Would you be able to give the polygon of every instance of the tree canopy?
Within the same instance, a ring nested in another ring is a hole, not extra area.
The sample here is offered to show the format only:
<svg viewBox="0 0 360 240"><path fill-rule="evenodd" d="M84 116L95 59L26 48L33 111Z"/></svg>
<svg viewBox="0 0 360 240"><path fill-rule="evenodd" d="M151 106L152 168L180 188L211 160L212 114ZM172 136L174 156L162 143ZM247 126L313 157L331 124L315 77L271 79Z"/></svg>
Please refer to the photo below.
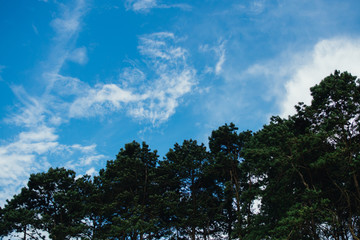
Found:
<svg viewBox="0 0 360 240"><path fill-rule="evenodd" d="M195 140L184 140L182 144L176 143L163 159L145 143L130 142L121 148L115 159L109 161L96 177L84 176L77 178L74 171L61 168L51 168L46 172L31 175L27 185L0 209L0 236L9 236L20 239L45 239L44 232L48 233L51 239L172 239L237 239L241 240L272 239L332 239L337 240L360 239L360 133L359 129L360 113L360 80L346 72L336 71L311 89L312 101L310 105L299 103L296 107L296 114L283 118L277 116L271 117L270 122L257 132L242 131L233 123L225 124L212 132L209 138L209 149Z"/></svg>

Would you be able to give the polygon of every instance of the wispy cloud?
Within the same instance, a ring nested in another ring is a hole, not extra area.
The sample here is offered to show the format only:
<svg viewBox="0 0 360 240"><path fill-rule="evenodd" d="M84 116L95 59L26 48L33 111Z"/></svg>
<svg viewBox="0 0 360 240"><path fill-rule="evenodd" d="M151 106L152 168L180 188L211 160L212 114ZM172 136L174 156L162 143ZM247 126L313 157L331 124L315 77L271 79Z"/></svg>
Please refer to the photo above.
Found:
<svg viewBox="0 0 360 240"><path fill-rule="evenodd" d="M87 9L85 0L77 0L72 3L74 5L68 5L60 4L61 11L60 15L62 16L52 20L51 25L54 29L56 31L56 35L55 40L62 41L69 40L77 34L80 29L81 23L81 19L85 13Z"/></svg>
<svg viewBox="0 0 360 240"><path fill-rule="evenodd" d="M43 124L45 116L44 114L46 110L41 102L38 98L29 96L25 90L22 86L13 86L12 89L17 98L21 102L16 113L14 113L4 120L5 122L15 124L19 126L31 128L36 127Z"/></svg>
<svg viewBox="0 0 360 240"><path fill-rule="evenodd" d="M251 1L250 7L250 11L254 13L255 14L259 14L263 12L265 8L265 0L253 0L255 1Z"/></svg>
<svg viewBox="0 0 360 240"><path fill-rule="evenodd" d="M87 3L83 0L76 0L71 6L57 3L60 9L59 14L50 24L56 32L52 42L53 44L46 63L39 72L39 76L43 78L46 88L45 93L38 95L31 95L21 86L12 86L12 89L19 102L16 106L15 111L7 116L5 123L18 125L21 130L11 139L3 139L0 148L0 166L3 170L0 174L0 205L4 204L6 199L10 197L25 183L30 173L46 170L49 167L54 165L63 165L68 158L76 156L81 160L76 165L77 168L87 167L89 163L105 158L105 156L98 153L94 144L88 146L79 144L68 145L60 143L59 136L56 132L57 127L68 120L65 114L71 105L67 102L85 90L88 86L77 79L63 76L59 73L65 61L69 60L81 64L85 64L87 60L86 47L75 48L75 43L82 24L82 18L87 10ZM49 162L48 157L61 156L61 160Z"/></svg>
<svg viewBox="0 0 360 240"><path fill-rule="evenodd" d="M226 46L226 41L220 39L217 44L218 45L210 46L208 44L200 46L200 51L205 52L212 52L215 56L217 59L217 60L214 67L210 67L208 65L205 71L207 72L205 73L214 73L217 75L219 75L223 70L223 64L225 63L226 59L226 51L225 44Z"/></svg>
<svg viewBox="0 0 360 240"><path fill-rule="evenodd" d="M49 162L48 157L61 156L62 160L56 163L70 168L93 174L92 167L107 157L97 152L95 144L89 145L74 144L70 145L62 144L56 130L61 124L69 121L73 118L81 118L107 114L109 112L122 111L130 117L156 125L165 121L174 114L184 95L188 94L197 83L195 70L187 64L188 52L179 45L179 40L172 33L166 32L155 33L139 37L139 44L138 48L143 58L144 68L133 66L124 69L118 82L105 84L100 83L92 87L79 79L61 75L59 65L55 64L51 71L44 71L42 75L47 86L43 94L39 96L32 96L21 86L13 86L13 91L19 100L18 111L7 117L7 123L15 124L24 129L14 139L3 143L0 147L0 166L7 170L0 174L0 189L9 189L0 191L0 201L4 200L14 194L27 178L30 173L44 170L55 163ZM86 50L82 48L74 48L70 52L70 48L64 47L62 57L83 64ZM65 32L71 31L73 35L76 27L66 26ZM55 44L55 50L59 48L59 44ZM63 46L68 46L64 39ZM69 160L70 157L79 160Z"/></svg>
<svg viewBox="0 0 360 240"><path fill-rule="evenodd" d="M126 0L126 8L135 11L146 11L157 6L157 0Z"/></svg>
<svg viewBox="0 0 360 240"><path fill-rule="evenodd" d="M69 118L86 117L106 114L109 111L115 111L120 109L123 105L130 102L136 102L140 101L144 98L146 98L146 96L134 94L131 91L125 90L114 84L100 84L89 90L84 97L80 97L73 102L69 110Z"/></svg>
<svg viewBox="0 0 360 240"><path fill-rule="evenodd" d="M225 55L226 51L225 50L225 43L226 42L222 41L218 48L215 49L215 51L219 58L218 62L216 64L215 68L215 72L217 75L221 73L222 69L224 63L226 58Z"/></svg>
<svg viewBox="0 0 360 240"><path fill-rule="evenodd" d="M54 133L54 129L45 126L41 126L31 131L21 132L11 143L0 145L0 165L2 170L0 173L0 205L4 204L6 199L16 192L24 180L25 176L27 176L32 172L43 168L49 166L46 161L35 161L38 156L53 150L58 146L57 137Z"/></svg>
<svg viewBox="0 0 360 240"><path fill-rule="evenodd" d="M228 15L235 16L239 14L243 16L248 16L246 17L253 16L257 16L263 13L266 9L267 5L266 0L252 0L250 1L238 1L235 3L230 5L230 7L222 10L217 10L212 14L217 15L230 16Z"/></svg>
<svg viewBox="0 0 360 240"><path fill-rule="evenodd" d="M86 47L81 47L73 50L68 56L68 58L69 60L79 64L82 65L86 64L88 60L87 54L87 50Z"/></svg>
<svg viewBox="0 0 360 240"><path fill-rule="evenodd" d="M104 155L97 153L95 144L87 146L84 146L76 144L77 145L67 146L62 146L65 148L72 154L81 153L79 158L75 160L70 160L65 163L64 164L65 167L71 169L79 169L83 170L80 172L87 172L89 167L94 168L91 166L97 165L102 160L106 159L108 157Z"/></svg>
<svg viewBox="0 0 360 240"><path fill-rule="evenodd" d="M137 12L147 12L154 8L179 8L185 10L190 10L191 8L191 6L187 4L165 4L158 0L125 0L125 6L127 10L131 10Z"/></svg>
<svg viewBox="0 0 360 240"><path fill-rule="evenodd" d="M85 14L88 10L87 3L83 0L77 0L71 3L73 5L66 5L59 3L59 7L61 8L60 17L56 18L51 21L51 25L55 31L54 44L48 60L48 65L46 70L45 68L45 72L58 73L66 60L74 61L79 63L84 64L87 60L85 47L74 49L77 38L82 26L82 19Z"/></svg>
<svg viewBox="0 0 360 240"><path fill-rule="evenodd" d="M39 33L38 28L33 24L32 23L32 27L35 34L38 35Z"/></svg>
<svg viewBox="0 0 360 240"><path fill-rule="evenodd" d="M58 145L57 141L58 136L54 134L54 129L45 126L41 126L30 131L20 133L13 142L0 146L1 163L1 167L7 170L0 173L0 185L8 180L15 180L24 173L28 171L33 162L36 155L44 154L46 152L55 149Z"/></svg>
<svg viewBox="0 0 360 240"><path fill-rule="evenodd" d="M191 91L193 86L197 83L195 70L187 64L187 51L183 48L176 45L177 40L173 33L165 32L160 32L152 34L141 36L139 40L139 45L138 49L144 58L144 61L149 68L141 70L134 66L133 68L126 68L121 76L121 84L101 84L89 89L72 103L69 113L70 117L86 117L105 114L110 111L117 111L123 108L128 115L137 119L149 121L153 124L157 124L166 121L170 116L174 114L177 107L183 96ZM150 75L146 76L145 72ZM139 82L141 83L139 88Z"/></svg>
<svg viewBox="0 0 360 240"><path fill-rule="evenodd" d="M94 162L105 158L105 156L97 153L96 150L96 145L83 146L79 144L71 145L67 145L61 144L58 140L59 136L55 133L56 129L42 125L27 131L20 132L12 142L0 145L0 166L2 170L0 173L0 206L4 204L6 199L10 197L25 183L30 173L46 170L49 167L54 165L54 163L50 163L48 158L56 156L66 159L76 154L82 156L78 162L73 166L78 168L85 167ZM66 163L59 162L60 166Z"/></svg>

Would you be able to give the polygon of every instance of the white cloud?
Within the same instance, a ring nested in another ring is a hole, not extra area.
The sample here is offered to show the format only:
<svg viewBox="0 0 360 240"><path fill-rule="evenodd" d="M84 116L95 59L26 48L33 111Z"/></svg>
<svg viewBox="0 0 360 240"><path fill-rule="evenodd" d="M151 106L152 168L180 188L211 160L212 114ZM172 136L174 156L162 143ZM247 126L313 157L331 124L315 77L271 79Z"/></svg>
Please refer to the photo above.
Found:
<svg viewBox="0 0 360 240"><path fill-rule="evenodd" d="M125 90L114 84L104 84L102 85L98 85L94 88L89 90L86 96L78 98L74 101L70 107L69 112L69 117L73 118L80 117L86 117L105 114L108 111L112 111L119 110L123 104L135 101L141 101L145 96L134 94L130 91Z"/></svg>
<svg viewBox="0 0 360 240"><path fill-rule="evenodd" d="M93 151L90 151L84 154L78 159L69 161L64 164L65 168L72 169L81 169L83 173L85 171L86 167L97 165L101 160L104 160L108 157L102 154L98 154L96 150ZM73 150L71 147L67 146L64 147L67 147L70 151Z"/></svg>
<svg viewBox="0 0 360 240"><path fill-rule="evenodd" d="M347 71L356 76L360 76L360 38L342 38L338 37L329 39L322 40L312 45L301 51L288 49L282 52L272 60L260 62L251 66L247 70L239 72L239 66L229 62L220 74L222 82L218 85L211 88L209 92L204 97L202 105L212 129L220 124L231 121L235 122L243 122L243 126L254 128L252 124L260 121L265 124L271 115L279 115L286 117L295 113L295 105L299 102L304 102L309 105L311 100L310 88L332 73L337 69L341 71ZM202 50L210 50L210 47L203 46Z"/></svg>
<svg viewBox="0 0 360 240"><path fill-rule="evenodd" d="M25 90L22 86L13 86L12 88L13 92L22 105L19 109L18 113L14 114L6 119L5 118L5 122L27 127L36 127L42 124L44 120L44 115L45 109L40 100L34 97L29 96Z"/></svg>
<svg viewBox="0 0 360 240"><path fill-rule="evenodd" d="M42 126L27 132L21 132L18 137L18 140L14 142L7 145L4 149L3 153L17 153L15 152L26 154L42 154L55 148L59 145L55 140L59 137L54 134L54 128L49 128L45 126Z"/></svg>
<svg viewBox="0 0 360 240"><path fill-rule="evenodd" d="M88 85L77 78L66 76L64 76L60 74L50 73L52 74L46 73L48 74L44 74L44 77L48 83L48 90L47 88L48 93L52 94L53 95L57 95L61 97L74 95L78 96L90 89Z"/></svg>
<svg viewBox="0 0 360 240"><path fill-rule="evenodd" d="M52 25L58 33L60 33L63 37L63 35L67 35L71 36L72 35L78 30L79 26L79 22L76 16L72 16L72 18L68 18L62 19L64 18L58 18L53 20Z"/></svg>
<svg viewBox="0 0 360 240"><path fill-rule="evenodd" d="M96 146L96 144L89 145L87 146L83 146L79 144L74 144L70 146L73 149L75 149L85 153L90 153L95 152Z"/></svg>
<svg viewBox="0 0 360 240"><path fill-rule="evenodd" d="M82 22L82 18L85 14L87 10L87 4L85 0L76 0L67 5L59 3L58 4L61 9L60 13L60 17L56 18L51 21L51 25L55 31L54 43L53 48L50 55L47 60L47 69L44 71L47 72L58 74L61 68L66 60L74 61L80 64L85 64L87 61L86 50L83 46L83 48L74 49L74 45L81 29Z"/></svg>
<svg viewBox="0 0 360 240"><path fill-rule="evenodd" d="M223 40L219 46L219 47L215 49L215 51L219 58L218 62L216 64L215 68L215 72L217 75L221 73L222 69L222 67L226 59L225 54L226 53L225 48L225 43Z"/></svg>
<svg viewBox="0 0 360 240"><path fill-rule="evenodd" d="M120 74L119 78L121 82L121 86L128 89L131 88L137 88L137 89L141 88L144 83L146 79L146 74L134 65L134 66L126 68L123 69L121 74Z"/></svg>
<svg viewBox="0 0 360 240"><path fill-rule="evenodd" d="M5 204L5 199L9 198L25 185L30 174L34 172L43 171L47 170L51 166L57 165L62 165L67 158L76 155L84 159L77 166L82 168L81 164L85 164L99 160L102 155L97 153L95 145L84 146L79 144L69 145L59 143L59 136L55 133L58 126L66 120L63 116L68 110L70 104L67 101L75 95L78 96L90 87L75 78L61 76L59 72L65 61L70 60L84 65L87 61L86 47L74 48L75 41L81 28L81 21L82 17L86 11L86 4L84 0L78 0L71 6L56 2L60 8L59 17L53 20L51 24L56 33L53 41L53 46L49 56L39 75L42 76L47 86L43 94L39 96L32 96L21 86L12 86L12 89L19 102L17 106L17 111L6 118L5 123L14 124L22 128L21 132L12 139L3 140L0 146L0 167L2 170L0 173L0 205ZM56 163L48 161L48 156L61 155L61 157ZM37 29L33 25L35 33Z"/></svg>
<svg viewBox="0 0 360 240"><path fill-rule="evenodd" d="M94 169L96 168L90 168L87 172L86 170L86 174L90 176L92 176L96 174L98 172Z"/></svg>
<svg viewBox="0 0 360 240"><path fill-rule="evenodd" d="M4 203L6 198L7 198L14 194L22 184L23 181L28 177L30 173L48 167L46 161L42 162L37 159L39 156L54 150L59 144L56 140L58 136L54 134L54 129L43 126L37 128L26 132L21 132L13 142L0 146L0 167L2 170L0 173L0 203Z"/></svg>
<svg viewBox="0 0 360 240"><path fill-rule="evenodd" d="M61 17L52 20L51 25L55 30L57 33L56 39L61 41L68 40L76 34L80 29L81 22L80 21L86 10L86 4L85 0L77 0L73 3L76 5L72 6L60 5L62 8Z"/></svg>
<svg viewBox="0 0 360 240"><path fill-rule="evenodd" d="M266 94L274 96L278 102L280 116L285 117L296 112L294 106L300 102L307 104L311 103L310 87L314 86L327 76L334 72L334 70L347 71L353 75L360 76L360 38L349 38L339 37L335 38L322 40L316 43L312 49L307 52L289 53L283 54L280 59L276 59L267 63L254 65L247 70L247 74L256 75L263 75L269 82L265 84L271 84L272 90ZM280 85L284 86L283 89Z"/></svg>
<svg viewBox="0 0 360 240"><path fill-rule="evenodd" d="M174 48L171 45L167 44L167 41L172 40L176 39L175 38L174 34L169 32L158 32L140 37L140 44L138 47L140 53L153 59L159 58L165 60L171 60L175 58L183 56L184 52L181 48Z"/></svg>
<svg viewBox="0 0 360 240"><path fill-rule="evenodd" d="M247 1L245 2L232 4L230 8L224 11L217 13L218 14L224 15L235 14L233 13L239 14L254 15L258 15L263 13L266 7L266 0L253 0L251 1Z"/></svg>
<svg viewBox="0 0 360 240"><path fill-rule="evenodd" d="M54 130L55 129L44 126L40 126L39 128L35 129L34 129L30 132L24 132L20 133L19 137L20 141L24 142L43 141L53 141L57 140L58 136L54 134Z"/></svg>
<svg viewBox="0 0 360 240"><path fill-rule="evenodd" d="M126 3L126 5L127 9L131 9L134 11L145 11L149 9L153 8L157 6L157 1L155 0L127 0Z"/></svg>
<svg viewBox="0 0 360 240"><path fill-rule="evenodd" d="M36 97L29 95L22 86L13 86L12 89L17 98L20 102L17 112L13 113L5 119L7 123L29 128L35 128L41 125L45 125L58 126L64 122L68 121L68 113L70 105L69 101L70 101L75 97L79 98L90 90L90 87L85 83L76 78L69 77L58 74L53 74L45 73L43 76L47 83L47 88L42 96Z"/></svg>
<svg viewBox="0 0 360 240"><path fill-rule="evenodd" d="M88 60L87 53L87 51L85 47L79 47L81 48L77 48L70 53L68 57L69 60L82 65L86 64Z"/></svg>
<svg viewBox="0 0 360 240"><path fill-rule="evenodd" d="M131 107L129 113L136 118L150 120L154 124L163 122L167 120L171 116L175 113L175 109L178 107L180 99L182 96L190 92L192 88L195 84L194 79L195 75L195 71L191 69L187 69L189 70L184 70L180 73L176 72L177 73L164 73L160 78L155 81L153 86L149 86L146 95L149 97L143 101L139 102Z"/></svg>
<svg viewBox="0 0 360 240"><path fill-rule="evenodd" d="M175 45L177 40L173 33L165 32L151 34L142 36L139 39L140 43L138 48L140 52L144 57L144 61L149 68L142 71L136 67L124 69L124 73L120 77L121 84L101 84L97 85L93 88L86 90L86 94L77 98L71 105L69 113L69 117L86 117L104 114L108 112L124 109L131 116L140 120L147 120L154 124L160 123L167 120L170 116L174 114L183 96L191 91L196 82L195 76L196 72L192 67L188 66L186 61L187 51L183 48ZM149 72L150 78L143 72ZM141 87L138 86L141 82Z"/></svg>
<svg viewBox="0 0 360 240"><path fill-rule="evenodd" d="M217 45L213 46L210 47L210 46L206 44L204 45L200 45L199 50L203 52L210 52L214 53L216 58L218 59L216 63L214 68L212 67L206 66L204 73L211 73L215 72L216 75L220 75L222 73L223 69L223 64L225 63L226 59L226 51L225 47L226 41L222 40L219 40Z"/></svg>
<svg viewBox="0 0 360 240"><path fill-rule="evenodd" d="M107 157L98 153L95 144L89 145L74 144L70 145L62 144L56 130L60 125L75 117L86 117L113 111L122 110L130 116L137 119L148 121L155 124L165 121L174 113L184 95L190 92L196 83L195 70L187 64L187 51L178 45L179 40L171 33L163 32L141 36L139 40L139 52L143 55L145 68L132 67L125 69L118 82L106 84L99 84L92 87L76 78L60 75L60 70L66 60L82 64L87 62L86 47L74 48L76 39L81 27L81 19L86 9L85 1L78 0L73 7L62 5L61 17L54 19L51 24L56 32L53 48L46 62L47 64L39 74L47 85L43 94L38 96L31 95L21 86L12 86L13 91L19 100L18 111L10 116L5 120L10 124L15 124L23 128L17 136L0 144L0 167L5 170L0 173L0 204L17 192L26 182L30 173L47 170L50 166L64 166L73 168L77 170L97 163ZM55 162L50 162L49 157L62 156ZM68 161L75 156L79 160ZM89 172L93 174L93 169ZM138 87L139 83L142 87Z"/></svg>
<svg viewBox="0 0 360 240"><path fill-rule="evenodd" d="M32 27L35 34L38 35L39 33L38 29L37 28L33 23L32 26Z"/></svg>
<svg viewBox="0 0 360 240"><path fill-rule="evenodd" d="M105 158L107 156L105 156L101 154L97 155L86 156L81 158L80 157L80 162L81 166L88 166Z"/></svg>
<svg viewBox="0 0 360 240"><path fill-rule="evenodd" d="M105 156L97 153L95 144L84 146L79 144L69 145L60 144L58 141L59 136L55 132L55 128L50 128L44 125L27 131L22 131L13 141L0 146L0 167L2 170L0 173L0 206L4 204L6 199L10 198L13 195L25 184L30 174L34 172L45 171L53 164L48 162L48 157L51 156L57 155L64 159L67 159L77 154L81 156L75 164L69 165L66 167L74 167L71 169L78 169L97 162L105 158ZM59 166L63 166L61 162Z"/></svg>
<svg viewBox="0 0 360 240"><path fill-rule="evenodd" d="M255 14L259 14L263 12L265 8L265 0L254 0L256 1L252 1L250 7L250 11Z"/></svg>
<svg viewBox="0 0 360 240"><path fill-rule="evenodd" d="M131 10L137 12L147 12L154 8L179 8L183 10L190 10L191 8L191 6L187 4L164 4L157 0L125 0L125 6L127 10Z"/></svg>
<svg viewBox="0 0 360 240"><path fill-rule="evenodd" d="M309 56L307 56L307 60L305 64L300 65L291 76L289 80L287 81L285 86L286 90L286 94L280 103L280 115L284 117L295 113L294 106L299 102L304 102L309 105L311 101L310 88L321 81L325 77L333 73L335 69L342 71L347 71L354 75L360 76L360 39L334 38L336 39L323 40L317 43Z"/></svg>

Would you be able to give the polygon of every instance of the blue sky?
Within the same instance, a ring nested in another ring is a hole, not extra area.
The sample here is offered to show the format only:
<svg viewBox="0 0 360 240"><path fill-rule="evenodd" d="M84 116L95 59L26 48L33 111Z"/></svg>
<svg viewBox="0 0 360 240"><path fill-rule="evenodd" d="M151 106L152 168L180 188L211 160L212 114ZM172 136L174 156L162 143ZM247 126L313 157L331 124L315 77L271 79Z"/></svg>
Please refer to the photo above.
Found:
<svg viewBox="0 0 360 240"><path fill-rule="evenodd" d="M360 76L360 2L356 0L341 1L337 0L269 0L227 1L205 0L200 1L154 0L82 0L65 1L51 0L0 0L0 169L0 206L27 182L30 173L45 171L50 167L65 167L73 169L79 174L94 174L118 153L119 149L132 140L145 141L162 156L177 142L192 138L205 143L212 130L226 123L233 122L242 130L257 130L267 123L271 115L287 116L295 112L293 107L298 101L310 102L309 88L337 69Z"/></svg>

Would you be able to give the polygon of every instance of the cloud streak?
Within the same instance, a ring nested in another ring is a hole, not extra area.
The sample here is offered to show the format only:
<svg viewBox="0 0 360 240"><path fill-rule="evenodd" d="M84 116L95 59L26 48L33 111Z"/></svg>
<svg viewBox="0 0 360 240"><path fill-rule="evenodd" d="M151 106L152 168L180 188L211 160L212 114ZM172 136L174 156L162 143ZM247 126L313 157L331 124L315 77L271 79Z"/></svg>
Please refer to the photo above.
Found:
<svg viewBox="0 0 360 240"><path fill-rule="evenodd" d="M76 62L80 64L84 64L87 60L86 51L85 47L74 49L75 44L82 25L82 19L88 10L87 3L83 0L77 0L71 3L74 5L66 5L59 3L59 7L61 8L60 17L56 18L51 21L51 25L55 31L54 44L52 51L47 62L49 62L46 70L45 71L57 74L59 73L65 61L68 60Z"/></svg>
<svg viewBox="0 0 360 240"><path fill-rule="evenodd" d="M204 53L210 52L215 55L215 58L217 58L217 62L216 62L214 67L211 67L207 66L205 70L206 73L216 73L214 74L219 75L221 74L223 70L223 66L226 60L226 50L225 46L227 41L219 39L218 44L213 46L210 46L206 44L204 45L200 45L199 50Z"/></svg>
<svg viewBox="0 0 360 240"><path fill-rule="evenodd" d="M68 120L63 118L63 113L67 111L69 104L62 97L70 97L82 91L85 84L75 78L61 76L59 73L65 61L69 60L84 65L87 61L86 47L75 48L76 39L81 28L82 17L87 12L87 3L83 0L77 0L70 6L58 3L60 16L54 19L51 24L56 33L53 39L53 45L45 65L41 70L39 74L43 79L46 85L46 90L41 96L32 96L21 86L12 86L13 92L19 101L16 112L5 118L5 122L9 124L14 124L23 129L13 138L2 142L0 146L0 167L4 170L0 172L0 206L4 204L6 199L10 197L20 189L25 183L30 173L42 171L54 165L64 165L62 161L74 156L78 156L82 160L75 166L79 168L86 167L89 163L105 158L105 156L96 152L96 145L85 146L80 144L68 145L59 143L59 136L56 132L56 128L61 124ZM61 156L61 160L57 162L49 162L48 157Z"/></svg>
<svg viewBox="0 0 360 240"><path fill-rule="evenodd" d="M219 47L215 49L215 51L219 58L218 62L216 64L215 68L215 72L218 76L222 71L222 68L224 63L226 59L225 54L226 54L225 47L225 43L223 40L219 46Z"/></svg>
<svg viewBox="0 0 360 240"><path fill-rule="evenodd" d="M187 4L164 4L160 2L162 1L156 0L126 0L125 2L125 6L127 10L131 10L137 12L146 13L155 8L179 8L185 10L190 10L191 8L191 6Z"/></svg>
<svg viewBox="0 0 360 240"><path fill-rule="evenodd" d="M59 164L76 170L81 169L85 172L94 173L93 166L106 158L106 156L97 152L95 144L89 145L74 144L70 145L60 143L56 130L60 125L69 121L73 118L86 118L121 111L132 118L150 123L154 126L166 121L173 115L185 95L190 93L197 83L195 70L187 64L188 52L179 45L179 40L171 33L165 32L151 34L140 36L138 49L143 58L144 68L133 66L125 69L116 83L98 84L93 87L76 78L64 76L59 73L62 62L53 65L52 71L45 71L42 75L47 85L45 92L39 97L29 95L22 86L13 86L13 91L20 101L19 110L7 118L7 123L24 128L15 138L0 146L0 164L6 171L0 174L0 201L5 202L5 199L17 192L32 172L42 171L51 166ZM82 48L73 49L64 47L62 59L72 60L81 64L85 63L86 49ZM75 34L78 25L70 21L60 33L67 35L63 39L63 47L68 45L64 39L73 39L67 33ZM49 162L49 157L59 157L63 160L57 163ZM67 160L76 156L79 161ZM60 44L55 44L54 51L59 48ZM59 24L64 22L59 20Z"/></svg>
<svg viewBox="0 0 360 240"><path fill-rule="evenodd" d="M173 33L164 32L140 36L138 49L144 58L145 65L149 68L142 70L136 67L124 69L124 73L121 76L121 84L100 84L87 90L70 105L69 116L73 118L87 117L105 114L109 112L118 111L124 108L126 113L133 118L150 122L155 125L168 120L169 117L173 115L180 102L182 97L190 92L196 84L196 70L187 64L187 51L183 48L176 45L177 40ZM148 77L144 72L148 72Z"/></svg>

